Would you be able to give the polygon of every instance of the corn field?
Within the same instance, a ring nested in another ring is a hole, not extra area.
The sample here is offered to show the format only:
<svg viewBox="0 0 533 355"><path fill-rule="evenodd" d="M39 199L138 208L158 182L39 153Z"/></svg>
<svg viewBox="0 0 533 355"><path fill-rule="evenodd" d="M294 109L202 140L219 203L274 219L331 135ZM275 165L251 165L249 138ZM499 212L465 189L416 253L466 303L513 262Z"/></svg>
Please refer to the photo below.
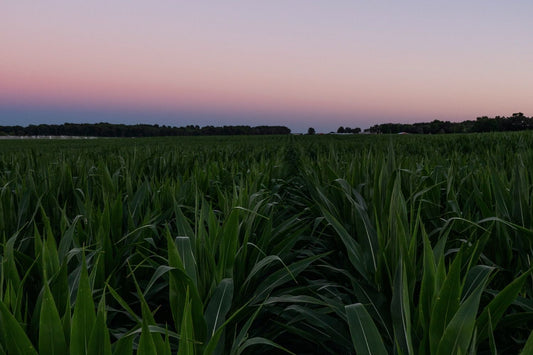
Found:
<svg viewBox="0 0 533 355"><path fill-rule="evenodd" d="M0 141L0 354L249 354L270 353L323 354L533 354L533 246L533 132L461 135L404 136L182 137L178 138L16 141Z"/></svg>

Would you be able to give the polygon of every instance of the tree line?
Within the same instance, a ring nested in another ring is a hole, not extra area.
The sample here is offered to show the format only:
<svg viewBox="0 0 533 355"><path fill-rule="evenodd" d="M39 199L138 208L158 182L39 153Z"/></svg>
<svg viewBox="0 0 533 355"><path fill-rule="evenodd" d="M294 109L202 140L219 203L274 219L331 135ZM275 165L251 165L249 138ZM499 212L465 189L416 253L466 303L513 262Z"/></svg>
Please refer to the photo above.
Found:
<svg viewBox="0 0 533 355"><path fill-rule="evenodd" d="M344 134L358 134L361 132L361 128L357 127L358 128L353 128L340 126L337 130L337 133Z"/></svg>
<svg viewBox="0 0 533 355"><path fill-rule="evenodd" d="M522 112L514 113L510 117L497 116L492 118L487 116L477 117L476 120L468 120L460 122L455 122L435 120L430 122L426 122L410 124L394 123L379 124L366 129L365 132L376 133L396 133L431 134L456 133L494 132L497 131L512 131L533 130L533 117L527 117Z"/></svg>
<svg viewBox="0 0 533 355"><path fill-rule="evenodd" d="M31 125L25 127L21 126L0 126L0 135L27 136L79 136L102 137L144 137L167 136L234 135L279 135L290 134L291 130L284 126L256 126L254 127L242 125L234 126L207 126L201 127L197 125L190 125L183 127L176 127L156 124L152 125L144 124L129 125L123 124L99 123L92 124L86 123L66 123L59 125L51 125L47 124Z"/></svg>

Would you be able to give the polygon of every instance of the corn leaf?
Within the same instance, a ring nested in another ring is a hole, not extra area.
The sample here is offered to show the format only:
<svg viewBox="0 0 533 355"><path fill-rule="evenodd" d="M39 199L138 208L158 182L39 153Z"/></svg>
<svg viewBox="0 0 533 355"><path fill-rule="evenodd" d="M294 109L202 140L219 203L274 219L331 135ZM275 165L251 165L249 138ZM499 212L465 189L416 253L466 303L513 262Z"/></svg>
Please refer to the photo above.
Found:
<svg viewBox="0 0 533 355"><path fill-rule="evenodd" d="M14 317L9 311L2 301L0 301L0 330L4 336L4 344L2 344L3 348L10 354L33 355L37 355L37 352L23 329Z"/></svg>
<svg viewBox="0 0 533 355"><path fill-rule="evenodd" d="M484 309L477 322L479 330L479 340L485 340L488 336L488 325L489 311L493 327L495 327L511 303L514 302L531 271L531 269L524 273L509 284L501 291L496 296Z"/></svg>
<svg viewBox="0 0 533 355"><path fill-rule="evenodd" d="M454 313L453 317L450 321L445 330L442 338L439 343L437 351L437 355L443 355L467 353L473 336L474 328L481 295L485 287L489 274L484 274L482 282L479 283L475 290L472 291L470 295L460 306L458 310Z"/></svg>
<svg viewBox="0 0 533 355"><path fill-rule="evenodd" d="M39 353L43 355L63 354L67 354L67 346L65 341L65 337L61 320L52 295L47 283L45 283L40 314L39 329Z"/></svg>
<svg viewBox="0 0 533 355"><path fill-rule="evenodd" d="M89 344L91 333L96 321L95 308L94 302L92 296L92 290L89 281L88 273L84 257L83 257L78 288L71 325L70 346L70 351L71 355L82 354L87 354L89 350Z"/></svg>
<svg viewBox="0 0 533 355"><path fill-rule="evenodd" d="M354 348L357 354L388 354L380 334L373 320L362 304L359 303L345 306L345 308L349 327Z"/></svg>

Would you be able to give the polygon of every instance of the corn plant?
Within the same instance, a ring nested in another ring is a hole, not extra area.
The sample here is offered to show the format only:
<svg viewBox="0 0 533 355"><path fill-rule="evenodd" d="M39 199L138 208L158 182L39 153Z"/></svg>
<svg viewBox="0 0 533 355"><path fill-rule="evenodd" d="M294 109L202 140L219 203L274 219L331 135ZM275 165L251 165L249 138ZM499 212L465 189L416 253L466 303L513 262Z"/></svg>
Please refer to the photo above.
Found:
<svg viewBox="0 0 533 355"><path fill-rule="evenodd" d="M529 353L533 343L533 281L531 260L533 252L533 135L527 132L462 135L399 136L196 137L54 141L0 141L0 354L167 354L352 353L362 354Z"/></svg>

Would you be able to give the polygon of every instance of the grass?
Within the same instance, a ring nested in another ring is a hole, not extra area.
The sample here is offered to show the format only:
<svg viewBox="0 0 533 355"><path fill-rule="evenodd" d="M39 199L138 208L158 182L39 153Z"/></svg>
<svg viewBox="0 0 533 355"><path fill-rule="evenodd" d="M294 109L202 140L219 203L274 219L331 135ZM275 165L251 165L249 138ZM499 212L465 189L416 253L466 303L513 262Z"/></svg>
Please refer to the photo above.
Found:
<svg viewBox="0 0 533 355"><path fill-rule="evenodd" d="M184 137L178 138L0 142L0 353L134 354L367 353L441 354L446 353L527 353L533 327L532 273L533 207L533 136L531 132L442 136Z"/></svg>

